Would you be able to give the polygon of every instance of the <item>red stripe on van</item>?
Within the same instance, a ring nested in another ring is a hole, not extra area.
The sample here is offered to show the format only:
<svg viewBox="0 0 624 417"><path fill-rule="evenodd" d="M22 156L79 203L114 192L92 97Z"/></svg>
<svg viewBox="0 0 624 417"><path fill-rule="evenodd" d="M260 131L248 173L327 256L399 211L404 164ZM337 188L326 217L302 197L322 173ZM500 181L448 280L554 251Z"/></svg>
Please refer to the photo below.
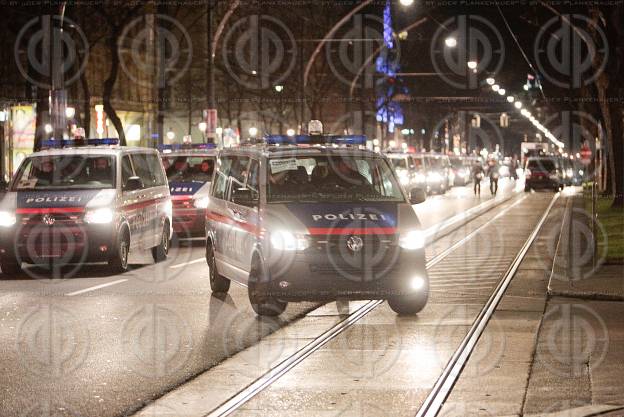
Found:
<svg viewBox="0 0 624 417"><path fill-rule="evenodd" d="M82 213L85 211L84 207L56 207L54 208L20 208L16 209L16 214L54 214L75 213Z"/></svg>

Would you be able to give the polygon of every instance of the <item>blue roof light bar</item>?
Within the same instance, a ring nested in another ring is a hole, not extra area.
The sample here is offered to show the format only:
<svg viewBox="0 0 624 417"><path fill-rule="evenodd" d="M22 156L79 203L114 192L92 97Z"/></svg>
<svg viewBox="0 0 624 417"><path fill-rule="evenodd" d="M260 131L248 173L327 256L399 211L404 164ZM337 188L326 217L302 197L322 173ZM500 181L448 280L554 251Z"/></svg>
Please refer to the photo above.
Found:
<svg viewBox="0 0 624 417"><path fill-rule="evenodd" d="M296 145L303 145L316 144L329 145L333 144L338 145L365 145L367 138L363 135L297 135L293 136L281 135L267 135L264 139L265 143L271 145L285 144Z"/></svg>

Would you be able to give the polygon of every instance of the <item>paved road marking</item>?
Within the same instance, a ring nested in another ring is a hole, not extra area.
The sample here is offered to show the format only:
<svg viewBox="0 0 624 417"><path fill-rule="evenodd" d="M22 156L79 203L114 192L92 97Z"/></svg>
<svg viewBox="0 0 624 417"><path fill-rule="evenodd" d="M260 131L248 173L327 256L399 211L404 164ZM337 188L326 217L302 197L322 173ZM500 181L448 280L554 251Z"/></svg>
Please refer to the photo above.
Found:
<svg viewBox="0 0 624 417"><path fill-rule="evenodd" d="M175 269L183 267L189 265L198 263L205 262L205 258L202 257L194 260L170 266L171 269Z"/></svg>
<svg viewBox="0 0 624 417"><path fill-rule="evenodd" d="M129 280L127 279L120 279L118 280L98 285L84 289L69 293L65 294L67 296L74 296L93 291L103 288L118 284Z"/></svg>

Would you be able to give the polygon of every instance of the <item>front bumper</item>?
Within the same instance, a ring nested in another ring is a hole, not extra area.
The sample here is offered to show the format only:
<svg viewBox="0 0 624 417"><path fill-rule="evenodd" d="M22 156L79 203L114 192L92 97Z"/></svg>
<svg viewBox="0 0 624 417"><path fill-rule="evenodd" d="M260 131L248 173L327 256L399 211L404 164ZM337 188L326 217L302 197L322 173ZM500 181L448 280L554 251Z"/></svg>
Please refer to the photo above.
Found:
<svg viewBox="0 0 624 417"><path fill-rule="evenodd" d="M334 249L330 251L316 248L310 248L302 252L292 253L267 261L268 280L257 287L260 294L288 301L320 301L340 299L352 300L373 299L385 299L428 292L428 278L425 266L424 250L406 251L395 246L395 250L384 255L374 254L360 258L345 255ZM423 286L415 290L412 286L415 279L421 280Z"/></svg>
<svg viewBox="0 0 624 417"><path fill-rule="evenodd" d="M538 177L525 180L525 187L536 189L552 189L559 188L560 184L559 180L554 180L547 177Z"/></svg>
<svg viewBox="0 0 624 417"><path fill-rule="evenodd" d="M0 230L0 256L15 259L19 262L38 264L48 264L52 262L58 264L100 262L107 261L115 249L116 237L116 230L109 225L94 225L80 224L47 226L43 225L18 225Z"/></svg>
<svg viewBox="0 0 624 417"><path fill-rule="evenodd" d="M204 236L205 234L205 209L189 208L178 208L174 207L173 212L173 230L180 238Z"/></svg>

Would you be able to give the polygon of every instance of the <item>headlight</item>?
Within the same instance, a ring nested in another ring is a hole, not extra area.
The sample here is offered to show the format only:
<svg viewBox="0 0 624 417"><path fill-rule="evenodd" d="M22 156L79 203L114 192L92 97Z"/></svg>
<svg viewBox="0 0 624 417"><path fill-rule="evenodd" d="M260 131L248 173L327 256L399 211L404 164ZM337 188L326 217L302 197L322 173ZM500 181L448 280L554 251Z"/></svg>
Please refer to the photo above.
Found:
<svg viewBox="0 0 624 417"><path fill-rule="evenodd" d="M423 183L427 180L426 179L425 175L421 173L417 173L415 177L417 182L422 183Z"/></svg>
<svg viewBox="0 0 624 417"><path fill-rule="evenodd" d="M399 239L399 246L404 249L409 250L413 250L420 249L424 248L425 244L425 237L421 230L413 230L401 235Z"/></svg>
<svg viewBox="0 0 624 417"><path fill-rule="evenodd" d="M209 201L209 197L200 197L202 198L195 199L194 202L194 206L197 208L201 209L205 209L208 207Z"/></svg>
<svg viewBox="0 0 624 417"><path fill-rule="evenodd" d="M277 250L281 250L292 251L297 250L301 251L307 249L309 245L309 242L304 235L294 234L290 232L286 231L277 231L279 232L272 233L270 238L272 246Z"/></svg>
<svg viewBox="0 0 624 417"><path fill-rule="evenodd" d="M84 219L86 223L97 224L101 224L112 223L114 216L114 214L112 210L108 208L100 208L98 209L90 210L86 212Z"/></svg>
<svg viewBox="0 0 624 417"><path fill-rule="evenodd" d="M16 218L15 214L10 212L4 211L0 211L0 227L9 227L13 226L16 222Z"/></svg>

